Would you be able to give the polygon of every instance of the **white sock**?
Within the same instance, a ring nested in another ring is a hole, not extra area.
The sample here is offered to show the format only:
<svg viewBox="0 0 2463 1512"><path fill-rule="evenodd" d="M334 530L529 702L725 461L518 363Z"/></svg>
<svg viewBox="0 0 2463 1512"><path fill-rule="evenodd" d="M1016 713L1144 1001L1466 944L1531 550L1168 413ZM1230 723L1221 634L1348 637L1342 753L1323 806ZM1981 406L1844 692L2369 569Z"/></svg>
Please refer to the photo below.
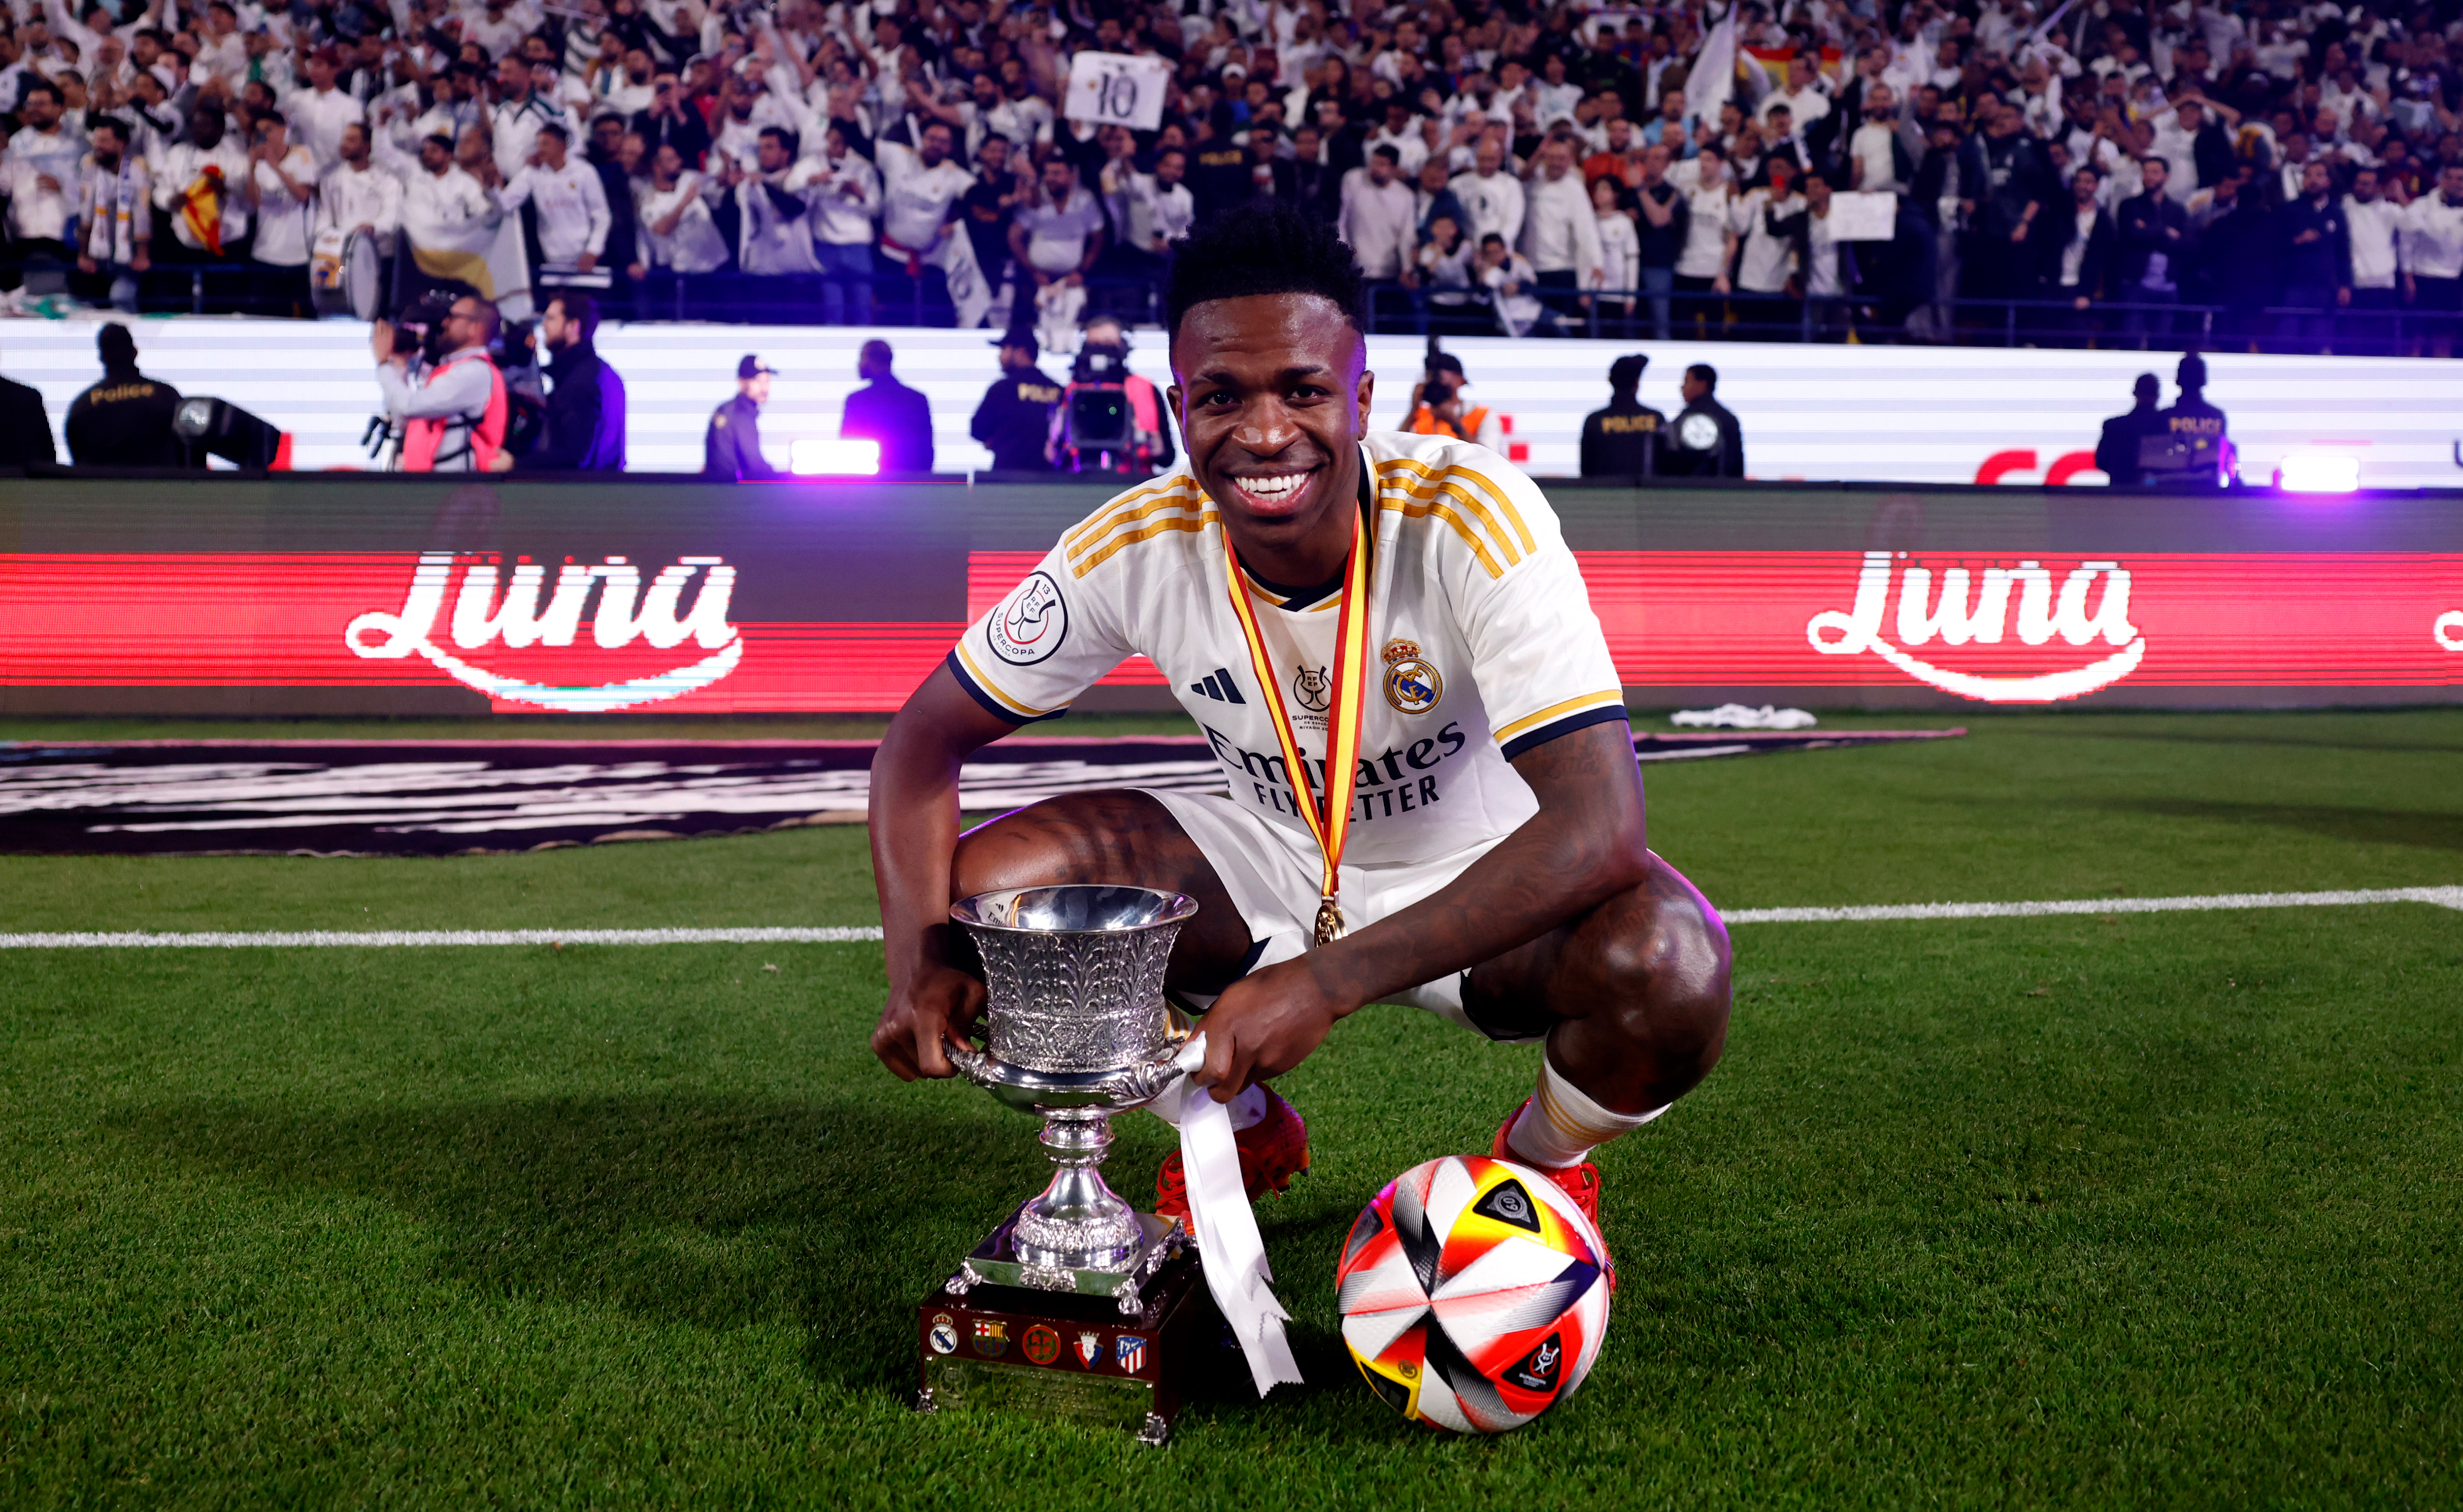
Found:
<svg viewBox="0 0 2463 1512"><path fill-rule="evenodd" d="M1666 1106L1638 1114L1617 1113L1602 1107L1559 1073L1544 1055L1536 1095L1518 1116L1508 1136L1508 1149L1528 1163L1551 1169L1579 1164L1600 1144L1642 1126L1666 1112Z"/></svg>

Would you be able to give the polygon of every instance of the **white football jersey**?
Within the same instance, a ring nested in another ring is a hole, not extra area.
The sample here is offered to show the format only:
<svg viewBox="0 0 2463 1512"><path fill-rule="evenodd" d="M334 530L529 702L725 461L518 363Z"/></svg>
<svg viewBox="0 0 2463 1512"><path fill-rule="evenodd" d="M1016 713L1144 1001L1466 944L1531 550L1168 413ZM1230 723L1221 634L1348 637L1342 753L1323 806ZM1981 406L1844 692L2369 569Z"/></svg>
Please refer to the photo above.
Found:
<svg viewBox="0 0 2463 1512"><path fill-rule="evenodd" d="M1499 839L1537 812L1537 799L1509 762L1521 751L1587 724L1626 719L1620 679L1556 517L1536 485L1490 449L1449 438L1375 431L1363 440L1365 487L1374 500L1368 682L1345 867L1428 863ZM963 635L948 665L983 706L1014 723L1052 717L1124 659L1143 653L1169 678L1179 702L1204 731L1225 770L1233 801L1297 835L1299 848L1314 853L1228 590L1226 555L1215 506L1185 470L1123 492L1068 532L1031 574ZM1258 619L1303 758L1322 776L1340 585L1270 585L1252 578Z"/></svg>

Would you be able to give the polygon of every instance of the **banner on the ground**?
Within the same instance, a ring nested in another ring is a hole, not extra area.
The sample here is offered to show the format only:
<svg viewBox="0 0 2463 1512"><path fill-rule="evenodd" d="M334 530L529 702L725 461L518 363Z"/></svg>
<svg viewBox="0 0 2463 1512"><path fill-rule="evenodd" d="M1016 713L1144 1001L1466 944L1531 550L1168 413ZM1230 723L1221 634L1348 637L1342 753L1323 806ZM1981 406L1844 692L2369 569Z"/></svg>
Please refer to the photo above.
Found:
<svg viewBox="0 0 2463 1512"><path fill-rule="evenodd" d="M862 822L867 809L874 741L637 741L612 726L600 740L222 741L0 745L0 853L296 853L447 854ZM962 767L958 800L964 812L1001 812L1053 797L1123 786L1221 794L1228 777L1222 755L1199 736L1068 738L1044 735L1005 740ZM1638 761L1691 760L1957 737L1964 729L1637 734Z"/></svg>

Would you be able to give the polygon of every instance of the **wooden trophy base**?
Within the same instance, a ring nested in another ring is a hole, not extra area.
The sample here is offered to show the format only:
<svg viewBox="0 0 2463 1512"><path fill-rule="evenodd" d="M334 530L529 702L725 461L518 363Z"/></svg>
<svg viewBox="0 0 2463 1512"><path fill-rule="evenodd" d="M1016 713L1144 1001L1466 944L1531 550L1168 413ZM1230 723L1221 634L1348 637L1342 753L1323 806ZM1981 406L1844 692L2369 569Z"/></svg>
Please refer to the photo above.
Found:
<svg viewBox="0 0 2463 1512"><path fill-rule="evenodd" d="M1223 1328L1192 1248L1165 1263L1142 1287L1143 1308L1124 1317L1114 1298L976 1284L960 1295L944 1286L921 1302L917 1317L921 1382L915 1408L923 1412L1011 1411L1043 1417L1125 1427L1147 1444L1163 1445L1200 1370L1219 1357Z"/></svg>

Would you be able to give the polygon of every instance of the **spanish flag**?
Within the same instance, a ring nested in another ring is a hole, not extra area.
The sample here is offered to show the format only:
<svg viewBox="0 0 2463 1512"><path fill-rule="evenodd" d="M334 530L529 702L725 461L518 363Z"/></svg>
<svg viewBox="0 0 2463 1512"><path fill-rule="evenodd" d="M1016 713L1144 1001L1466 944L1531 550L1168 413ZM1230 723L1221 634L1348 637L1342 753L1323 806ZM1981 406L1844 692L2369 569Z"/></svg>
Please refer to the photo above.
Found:
<svg viewBox="0 0 2463 1512"><path fill-rule="evenodd" d="M190 235L211 254L218 256L222 253L223 207L228 191L219 165L207 164L202 168L197 179L182 191L182 216Z"/></svg>

